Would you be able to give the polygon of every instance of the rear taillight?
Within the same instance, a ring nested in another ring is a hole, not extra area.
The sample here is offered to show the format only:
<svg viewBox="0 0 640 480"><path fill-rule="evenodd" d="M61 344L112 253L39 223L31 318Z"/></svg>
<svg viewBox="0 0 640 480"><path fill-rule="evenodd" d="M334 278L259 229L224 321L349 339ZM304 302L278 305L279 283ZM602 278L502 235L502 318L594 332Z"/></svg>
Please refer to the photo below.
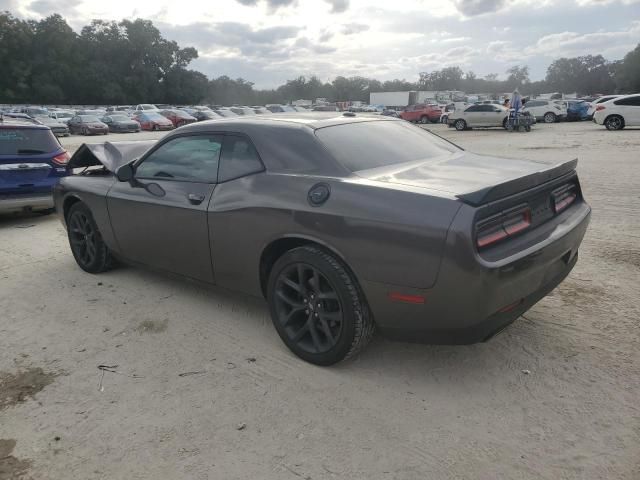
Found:
<svg viewBox="0 0 640 480"><path fill-rule="evenodd" d="M531 226L531 209L526 205L522 205L483 220L476 225L476 241L478 249L482 249L495 244L508 238L514 236L527 229Z"/></svg>
<svg viewBox="0 0 640 480"><path fill-rule="evenodd" d="M595 110L597 111L601 111L605 109L606 107L602 105L598 105Z"/></svg>
<svg viewBox="0 0 640 480"><path fill-rule="evenodd" d="M554 209L555 213L559 213L568 207L576 200L577 196L576 186L572 184L573 185L566 185L552 192L552 197Z"/></svg>
<svg viewBox="0 0 640 480"><path fill-rule="evenodd" d="M52 158L53 163L57 164L58 165L63 166L67 164L70 158L70 156L67 151L64 151L64 152Z"/></svg>

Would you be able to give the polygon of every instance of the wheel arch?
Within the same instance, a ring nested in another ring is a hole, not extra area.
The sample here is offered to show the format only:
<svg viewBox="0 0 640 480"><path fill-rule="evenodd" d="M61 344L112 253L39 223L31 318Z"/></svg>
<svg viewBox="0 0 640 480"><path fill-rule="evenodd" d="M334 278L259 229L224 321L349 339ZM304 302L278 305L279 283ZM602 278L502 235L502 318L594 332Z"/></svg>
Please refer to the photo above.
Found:
<svg viewBox="0 0 640 480"><path fill-rule="evenodd" d="M275 239L265 245L261 253L259 265L260 286L263 295L266 299L267 293L267 285L270 273L274 265L279 258L287 252L293 249L304 246L313 246L321 249L333 254L340 260L359 285L359 279L344 256L339 250L319 239L303 235L286 235Z"/></svg>
<svg viewBox="0 0 640 480"><path fill-rule="evenodd" d="M82 199L78 196L74 194L71 194L66 197L63 201L63 217L66 225L68 213L72 206L77 203L82 201Z"/></svg>

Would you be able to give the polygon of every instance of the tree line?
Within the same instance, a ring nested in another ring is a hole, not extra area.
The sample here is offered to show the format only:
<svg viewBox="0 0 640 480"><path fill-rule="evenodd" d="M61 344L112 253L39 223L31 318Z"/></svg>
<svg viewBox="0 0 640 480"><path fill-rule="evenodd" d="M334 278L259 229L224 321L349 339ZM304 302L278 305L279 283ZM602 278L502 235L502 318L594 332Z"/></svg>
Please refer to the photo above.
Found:
<svg viewBox="0 0 640 480"><path fill-rule="evenodd" d="M178 104L197 104L202 103L262 105L269 103L286 103L298 99L326 98L330 101L358 100L368 102L370 92L418 90L457 90L495 94L508 92L517 87L526 94L557 92L588 94L640 92L640 44L620 61L608 61L601 54L556 59L549 66L544 80L531 82L527 65L517 65L509 68L503 81L496 72L480 78L472 71L465 72L459 67L448 67L429 72L421 72L415 82L402 79L384 81L358 76L338 76L330 82L323 82L316 76L299 76L274 89L255 89L253 83L242 78L219 77L210 79L200 72L187 68L199 55L193 47L181 48L176 42L165 39L151 21L139 19L118 22L94 20L77 35L60 15L55 14L39 21L18 19L7 12L0 12L0 103L71 104L134 104L142 102Z"/></svg>

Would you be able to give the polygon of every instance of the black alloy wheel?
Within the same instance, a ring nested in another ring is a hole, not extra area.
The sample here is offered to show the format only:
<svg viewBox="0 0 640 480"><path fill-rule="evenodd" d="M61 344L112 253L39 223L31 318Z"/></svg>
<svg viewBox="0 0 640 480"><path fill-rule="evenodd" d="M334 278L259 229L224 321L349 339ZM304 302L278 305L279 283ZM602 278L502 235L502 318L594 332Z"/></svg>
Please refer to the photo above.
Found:
<svg viewBox="0 0 640 480"><path fill-rule="evenodd" d="M77 263L84 270L90 273L98 273L108 270L113 264L113 259L108 249L101 236L97 226L87 206L82 203L76 203L71 208L67 216L67 222L68 236L72 252Z"/></svg>
<svg viewBox="0 0 640 480"><path fill-rule="evenodd" d="M324 353L335 347L343 326L343 316L341 304L335 289L321 272L310 264L297 263L291 265L279 274L275 289L277 319L291 341L304 351L313 354Z"/></svg>
<svg viewBox="0 0 640 480"><path fill-rule="evenodd" d="M267 297L274 326L283 341L292 352L308 362L324 366L331 365L354 356L365 347L373 335L374 325L365 298L354 276L342 262L331 253L318 247L310 245L296 248L285 253L278 259L271 270L267 287Z"/></svg>

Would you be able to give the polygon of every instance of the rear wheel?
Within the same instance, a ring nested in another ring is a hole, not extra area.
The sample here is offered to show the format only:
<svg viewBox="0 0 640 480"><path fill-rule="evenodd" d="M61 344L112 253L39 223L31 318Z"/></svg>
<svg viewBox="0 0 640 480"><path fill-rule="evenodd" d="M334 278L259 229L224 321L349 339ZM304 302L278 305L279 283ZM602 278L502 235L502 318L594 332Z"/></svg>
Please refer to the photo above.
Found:
<svg viewBox="0 0 640 480"><path fill-rule="evenodd" d="M113 258L102 238L90 210L84 203L78 202L71 207L67 215L67 225L68 237L71 249L75 259L79 266L84 270L90 273L100 273L110 269L114 264Z"/></svg>
<svg viewBox="0 0 640 480"><path fill-rule="evenodd" d="M83 127L81 131L81 133L83 136L87 136L89 133L86 127Z"/></svg>
<svg viewBox="0 0 640 480"><path fill-rule="evenodd" d="M355 355L364 348L371 338L374 330L374 324L363 295L353 276L334 255L310 245L287 251L275 264L269 277L267 296L274 325L283 341L294 354L311 363L326 366L334 364Z"/></svg>
<svg viewBox="0 0 640 480"><path fill-rule="evenodd" d="M555 123L557 119L556 115L552 112L548 112L544 115L543 119L545 123Z"/></svg>
<svg viewBox="0 0 640 480"><path fill-rule="evenodd" d="M421 124L427 124L429 121L428 117L426 115L422 115L424 116L421 116L419 121L420 121Z"/></svg>
<svg viewBox="0 0 640 480"><path fill-rule="evenodd" d="M465 130L467 127L467 125L465 121L461 119L457 120L456 120L454 125L456 129L456 130L461 131Z"/></svg>
<svg viewBox="0 0 640 480"><path fill-rule="evenodd" d="M158 131L158 125L153 125L152 130L154 131Z"/></svg>
<svg viewBox="0 0 640 480"><path fill-rule="evenodd" d="M620 130L624 128L624 121L622 117L618 115L612 115L605 120L604 124L607 129L611 131Z"/></svg>

